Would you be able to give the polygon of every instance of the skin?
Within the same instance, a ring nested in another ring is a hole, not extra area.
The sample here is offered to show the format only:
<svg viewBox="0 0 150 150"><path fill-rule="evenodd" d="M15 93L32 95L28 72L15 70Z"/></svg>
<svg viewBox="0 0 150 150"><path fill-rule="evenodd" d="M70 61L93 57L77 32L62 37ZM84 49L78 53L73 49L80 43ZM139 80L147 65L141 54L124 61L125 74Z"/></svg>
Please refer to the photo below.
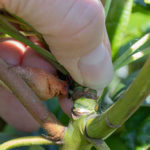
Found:
<svg viewBox="0 0 150 150"><path fill-rule="evenodd" d="M0 0L0 7L5 8L9 11L21 17L25 20L41 33L42 33L52 52L60 63L65 67L74 79L76 81L82 85L98 90L103 90L106 85L112 80L113 73L113 69L111 59L110 46L105 27L105 21L104 10L102 4L97 0L43 0L22 0ZM23 108L22 106L18 106L18 102L14 96L9 94L1 88L0 95L1 98L0 103L0 116L16 128L20 130L27 131L31 131L36 130L39 126L32 118ZM20 49L20 47L16 47L16 44L0 43L0 56L4 59L11 65L16 65L33 66L55 74L56 72L54 68L47 62L34 52L31 48L27 47ZM63 110L68 114L69 114L72 104L71 100L64 98L60 99L60 104ZM21 110L20 111L19 115L16 111L15 106L17 105L17 110ZM9 108L9 112L5 112L5 108ZM11 100L14 105L8 105ZM24 126L24 122L28 122L28 125ZM21 118L21 122L17 121Z"/></svg>

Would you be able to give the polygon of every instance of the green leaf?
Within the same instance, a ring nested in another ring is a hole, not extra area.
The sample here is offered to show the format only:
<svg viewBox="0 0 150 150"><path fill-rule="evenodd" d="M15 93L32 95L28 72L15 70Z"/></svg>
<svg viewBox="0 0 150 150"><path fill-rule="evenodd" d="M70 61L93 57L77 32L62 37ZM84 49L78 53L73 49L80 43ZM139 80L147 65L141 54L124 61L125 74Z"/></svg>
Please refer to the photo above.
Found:
<svg viewBox="0 0 150 150"><path fill-rule="evenodd" d="M145 3L144 5L144 0L135 0L135 5L134 3L132 14L131 14L129 23L126 31L124 35L124 37L122 41L122 45L119 52L119 55L123 53L133 45L131 44L134 44L138 39L139 41L139 37L141 37L146 34L150 32L150 21L149 23L150 17L150 9L146 5Z"/></svg>
<svg viewBox="0 0 150 150"><path fill-rule="evenodd" d="M128 65L128 64L138 60L139 59L146 56L146 55L150 54L150 49L149 45L150 39L150 34L145 34L147 35L144 35L141 39L136 42L124 53L114 62L114 69L116 70L123 66ZM142 48L145 44L146 46L148 42L148 47L144 48Z"/></svg>
<svg viewBox="0 0 150 150"><path fill-rule="evenodd" d="M105 5L105 13L106 19L108 14L112 1L113 0L106 0Z"/></svg>
<svg viewBox="0 0 150 150"><path fill-rule="evenodd" d="M118 54L119 49L122 43L122 40L125 32L128 25L132 9L133 4L133 0L124 0L126 1L114 0L116 1L112 1L112 4L109 12L109 16L107 20L107 27L110 39L112 46L112 56L114 60L115 58Z"/></svg>
<svg viewBox="0 0 150 150"><path fill-rule="evenodd" d="M135 53L124 61L120 66L121 67L122 67L129 64L134 62L144 57L145 57L150 54L150 47L147 48ZM116 69L116 68L115 67L115 69Z"/></svg>

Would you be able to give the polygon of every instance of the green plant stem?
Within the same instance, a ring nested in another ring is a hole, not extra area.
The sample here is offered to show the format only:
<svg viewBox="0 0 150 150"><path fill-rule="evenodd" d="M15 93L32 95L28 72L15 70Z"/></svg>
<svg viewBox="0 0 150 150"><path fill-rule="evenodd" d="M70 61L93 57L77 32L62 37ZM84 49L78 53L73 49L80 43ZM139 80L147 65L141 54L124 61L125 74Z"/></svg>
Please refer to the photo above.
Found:
<svg viewBox="0 0 150 150"><path fill-rule="evenodd" d="M120 16L118 24L116 29L115 32L112 42L112 57L114 61L116 57L120 48L124 34L128 25L130 18L130 16L132 11L132 7L134 2L134 0L126 0L119 3L123 3L122 6L123 4L123 9L121 13L121 16Z"/></svg>
<svg viewBox="0 0 150 150"><path fill-rule="evenodd" d="M150 73L150 58L149 58L142 69L140 73L137 77L132 84L120 99L115 103L105 112L100 116L100 115L94 118L89 118L87 122L86 129L88 136L92 138L101 138L105 139L111 134L127 120L140 106L141 104L148 95L149 95L150 91L150 81L149 77Z"/></svg>
<svg viewBox="0 0 150 150"><path fill-rule="evenodd" d="M112 0L101 0L102 3L105 9L105 17L107 18L108 13L111 5Z"/></svg>
<svg viewBox="0 0 150 150"><path fill-rule="evenodd" d="M106 19L111 5L112 0L106 0L105 5L105 13Z"/></svg>
<svg viewBox="0 0 150 150"><path fill-rule="evenodd" d="M43 104L37 96L25 82L22 78L11 69L10 70L8 66L1 58L0 60L0 80L2 80L8 87L18 99L24 106L28 111L34 118L46 131L49 136L54 140L60 140L63 138L64 132L65 127L59 123L59 122L53 114L48 111L48 110Z"/></svg>
<svg viewBox="0 0 150 150"><path fill-rule="evenodd" d="M104 7L105 6L106 0L101 0L102 3Z"/></svg>
<svg viewBox="0 0 150 150"><path fill-rule="evenodd" d="M9 150L13 148L24 146L40 145L54 145L56 144L51 141L44 138L40 136L31 136L29 137L23 137L14 139L6 142L0 145L0 150Z"/></svg>

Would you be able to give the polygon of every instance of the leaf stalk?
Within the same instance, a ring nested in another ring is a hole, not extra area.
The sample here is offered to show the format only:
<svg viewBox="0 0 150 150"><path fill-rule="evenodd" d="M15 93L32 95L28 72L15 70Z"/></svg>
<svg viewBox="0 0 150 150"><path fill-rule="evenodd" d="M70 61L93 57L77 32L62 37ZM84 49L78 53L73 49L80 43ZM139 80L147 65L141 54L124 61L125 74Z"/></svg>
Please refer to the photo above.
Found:
<svg viewBox="0 0 150 150"><path fill-rule="evenodd" d="M0 145L0 149L3 150L8 150L10 149L19 147L24 146L39 145L54 145L56 144L51 141L44 138L40 136L33 136L35 137L29 136L31 137L23 137L11 140L8 141Z"/></svg>

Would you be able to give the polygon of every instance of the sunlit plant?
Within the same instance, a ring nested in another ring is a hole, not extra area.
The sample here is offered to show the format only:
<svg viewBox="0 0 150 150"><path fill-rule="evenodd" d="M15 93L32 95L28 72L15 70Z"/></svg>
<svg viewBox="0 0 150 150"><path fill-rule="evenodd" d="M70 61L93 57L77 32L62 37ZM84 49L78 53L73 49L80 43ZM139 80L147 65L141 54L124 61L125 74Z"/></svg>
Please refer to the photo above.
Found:
<svg viewBox="0 0 150 150"><path fill-rule="evenodd" d="M115 74L112 83L105 88L101 97L97 97L97 91L82 86L78 84L72 79L71 79L69 74L61 64L57 62L57 61L50 51L46 50L48 47L42 35L26 22L20 18L3 9L0 10L0 38L5 39L11 37L29 46L55 66L59 72L60 76L64 76L70 78L69 82L67 81L61 81L52 75L48 75L37 69L14 67L11 70L4 61L0 58L0 74L1 84L10 90L13 91L20 101L33 116L47 133L47 135L43 135L35 136L14 138L5 142L0 145L0 150L8 150L16 147L27 146L31 146L29 147L40 145L58 145L63 150L88 150L92 149L103 150L108 150L110 149L105 140L117 130L123 128L124 123L128 120L143 103L150 93L150 81L149 77L150 71L150 59L148 56L150 53L150 34L147 30L131 38L126 34L128 29L130 20L132 16L132 11L136 4L133 0L122 1L118 0L113 1L109 0L102 0L105 7L106 19L106 23L112 49L112 57ZM45 100L67 94L66 82L73 83L73 86L68 89L69 96L74 100L74 106L72 110L72 117L68 122L67 127L59 122L52 113L51 114L39 99ZM123 78L130 80L130 83L124 85L120 71L122 69L127 72L127 68L132 68L133 64L142 60L146 64L142 67L138 68L138 72L131 71L131 73L135 73L134 77L129 79L129 76L124 74ZM51 85L51 89L50 94L44 93L40 87L38 87L37 82L45 83L48 77L48 82L43 85L45 92L47 89L47 83ZM29 40L28 36L35 36L43 44L45 48L39 46ZM138 150L148 150L150 143L145 143L145 145L135 147ZM31 91L28 97L25 96L21 89L27 92ZM146 6L149 7L149 1L144 0ZM35 97L33 90L37 92L39 97ZM20 84L17 87L15 84L18 79ZM22 30L18 30L14 24L19 26ZM28 72L30 72L32 76L27 76ZM43 112L39 113L37 107ZM15 77L19 74L19 79ZM36 74L42 74L40 77ZM38 146L43 150L42 146Z"/></svg>

